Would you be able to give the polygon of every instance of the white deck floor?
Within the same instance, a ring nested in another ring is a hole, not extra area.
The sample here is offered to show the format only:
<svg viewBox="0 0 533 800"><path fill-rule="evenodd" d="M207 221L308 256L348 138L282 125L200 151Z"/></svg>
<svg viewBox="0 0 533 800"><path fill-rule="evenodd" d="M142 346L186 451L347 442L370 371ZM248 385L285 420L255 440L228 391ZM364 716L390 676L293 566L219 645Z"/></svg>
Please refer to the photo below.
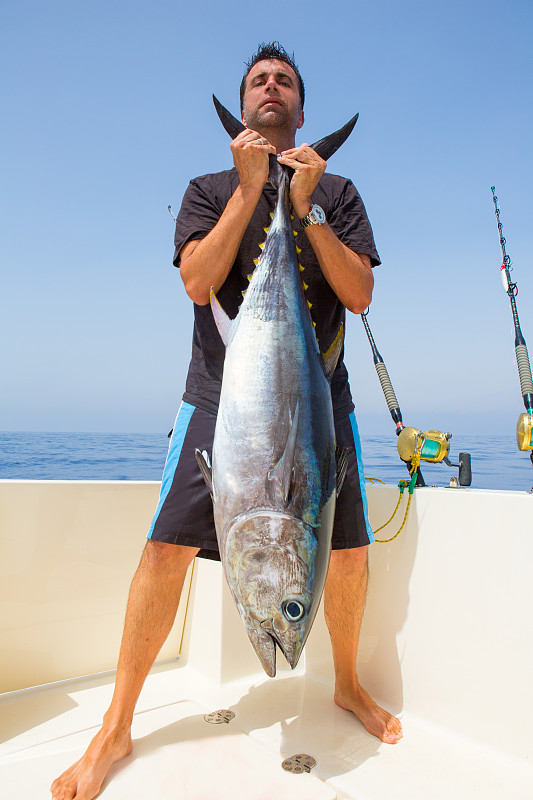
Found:
<svg viewBox="0 0 533 800"><path fill-rule="evenodd" d="M113 767L100 796L106 800L146 800L149 796L193 800L273 800L379 799L476 800L530 800L533 796L533 767L523 760L510 758L466 739L459 738L406 714L401 716L406 736L397 746L384 745L368 734L353 716L332 704L330 687L299 674L271 679L258 677L257 684L242 680L220 687L196 674L190 667L178 668L166 665L154 668L142 693L133 726L134 748L132 755ZM52 779L81 755L98 726L112 692L112 675L77 681L8 696L1 701L0 785L3 797L30 800L45 798ZM313 756L318 763L310 774L287 774L280 766L285 757L304 752ZM212 725L204 722L204 713L221 708L230 708L237 714L230 724Z"/></svg>
<svg viewBox="0 0 533 800"><path fill-rule="evenodd" d="M333 667L327 631L320 611L299 666L292 674L279 658L277 678L266 679L250 646L218 563L199 562L183 599L178 623L159 658L175 660L155 667L142 693L134 721L132 755L113 768L100 795L108 800L160 798L186 800L316 800L533 800L533 738L530 722L533 705L533 640L531 636L531 565L533 561L533 496L523 493L428 489L416 490L407 525L396 541L371 547L369 590L358 657L360 679L377 701L402 718L405 737L395 746L385 745L367 733L353 715L336 707L332 700ZM0 696L0 794L10 800L46 799L51 781L82 754L99 725L111 696L114 678L111 672L28 690L24 687L109 668L115 664L127 590L157 495L157 484L61 484L0 482L3 617L0 629L0 677L5 694ZM388 518L396 502L397 490L390 486L369 488L370 521L376 526ZM318 761L310 774L288 774L280 766L285 758L305 751ZM206 712L230 707L237 716L227 725L213 726L203 720Z"/></svg>

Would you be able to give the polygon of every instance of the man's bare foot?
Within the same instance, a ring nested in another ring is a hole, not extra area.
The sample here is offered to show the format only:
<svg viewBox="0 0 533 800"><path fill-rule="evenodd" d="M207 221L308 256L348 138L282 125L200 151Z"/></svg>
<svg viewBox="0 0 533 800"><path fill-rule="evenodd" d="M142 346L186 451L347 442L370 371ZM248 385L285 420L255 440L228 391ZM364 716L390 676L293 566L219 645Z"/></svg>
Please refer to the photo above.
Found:
<svg viewBox="0 0 533 800"><path fill-rule="evenodd" d="M103 727L92 740L87 750L80 760L75 763L54 781L50 789L54 800L91 800L99 794L101 786L109 770L113 763L129 755L132 749L132 740L129 732L120 734L105 732Z"/></svg>
<svg viewBox="0 0 533 800"><path fill-rule="evenodd" d="M355 714L362 723L368 732L380 739L383 743L396 744L403 736L401 721L379 706L359 684L354 691L346 692L335 691L334 700L338 706Z"/></svg>

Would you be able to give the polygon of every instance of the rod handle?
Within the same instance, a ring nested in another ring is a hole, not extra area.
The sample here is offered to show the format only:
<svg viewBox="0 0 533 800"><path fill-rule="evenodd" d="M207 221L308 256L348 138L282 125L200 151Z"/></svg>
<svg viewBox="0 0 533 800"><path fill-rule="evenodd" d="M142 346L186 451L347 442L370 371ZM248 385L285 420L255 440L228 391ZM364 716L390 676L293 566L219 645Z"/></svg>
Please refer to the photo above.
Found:
<svg viewBox="0 0 533 800"><path fill-rule="evenodd" d="M532 396L533 394L533 382L527 347L524 343L516 346L515 351L518 370L522 395L525 399L527 395Z"/></svg>
<svg viewBox="0 0 533 800"><path fill-rule="evenodd" d="M388 406L390 412L399 408L399 405L386 368L385 363L381 362L374 365Z"/></svg>

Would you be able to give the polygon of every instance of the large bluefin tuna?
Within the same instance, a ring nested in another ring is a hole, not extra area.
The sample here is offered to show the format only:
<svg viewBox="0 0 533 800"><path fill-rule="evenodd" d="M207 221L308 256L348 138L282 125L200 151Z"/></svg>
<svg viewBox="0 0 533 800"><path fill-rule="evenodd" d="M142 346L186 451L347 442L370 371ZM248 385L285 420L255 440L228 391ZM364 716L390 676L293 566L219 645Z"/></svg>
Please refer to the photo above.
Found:
<svg viewBox="0 0 533 800"><path fill-rule="evenodd" d="M346 454L336 452L330 383L342 346L342 327L327 353L320 353L304 291L289 210L290 171L271 156L270 180L278 190L277 203L263 250L236 318L231 321L211 292L211 304L215 320L226 348L221 394L210 465L206 453L195 454L213 499L215 526L225 575L252 644L268 676L276 675L276 643L292 668L297 664L320 602L329 562L335 503L346 470ZM354 118L341 130L312 146L323 158L329 157L349 135L358 117ZM221 120L233 139L244 127L214 100Z"/></svg>

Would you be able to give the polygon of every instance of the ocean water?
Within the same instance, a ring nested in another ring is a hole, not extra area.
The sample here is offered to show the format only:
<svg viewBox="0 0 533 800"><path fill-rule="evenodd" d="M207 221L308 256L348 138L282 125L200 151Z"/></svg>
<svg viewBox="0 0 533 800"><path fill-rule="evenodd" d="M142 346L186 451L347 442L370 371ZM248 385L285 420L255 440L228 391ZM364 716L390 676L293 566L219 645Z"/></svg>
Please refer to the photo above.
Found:
<svg viewBox="0 0 533 800"><path fill-rule="evenodd" d="M166 433L150 434L0 432L0 479L62 480L160 480L165 461L169 441ZM472 488L530 491L533 485L533 469L528 453L519 452L513 435L505 436L456 436L451 441L450 461L457 462L459 451L470 452L472 460ZM407 469L397 456L396 437L392 436L361 436L365 476L394 484L408 476ZM446 486L458 470L442 464L424 464L420 467L427 485Z"/></svg>

